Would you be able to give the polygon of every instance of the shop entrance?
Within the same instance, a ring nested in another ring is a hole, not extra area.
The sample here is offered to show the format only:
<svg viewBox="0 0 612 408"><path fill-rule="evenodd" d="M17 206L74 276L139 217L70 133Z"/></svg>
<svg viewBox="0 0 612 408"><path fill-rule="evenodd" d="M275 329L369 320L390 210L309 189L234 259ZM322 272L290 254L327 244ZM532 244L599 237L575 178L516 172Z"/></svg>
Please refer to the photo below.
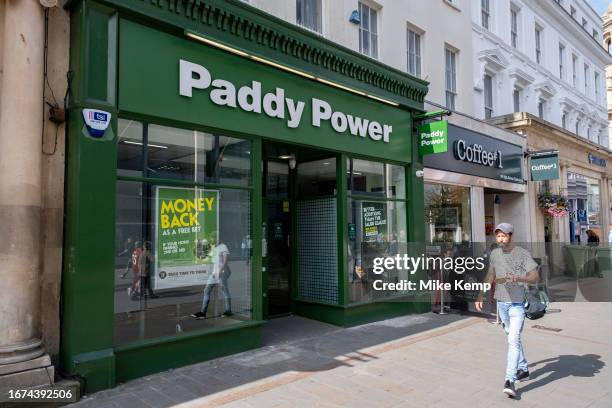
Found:
<svg viewBox="0 0 612 408"><path fill-rule="evenodd" d="M276 143L263 143L263 235L264 239L262 255L263 275L263 311L264 319L285 316L292 312L292 300L299 296L297 283L300 275L299 255L297 251L298 241L302 253L316 247L322 234L332 232L335 237L336 231L323 231L324 225L319 223L317 219L321 208L316 205L304 205L327 197L335 202L336 182L336 159L334 155L322 150L311 149ZM311 287L300 287L301 291L311 292L318 289ZM302 279L301 285L311 286L309 281ZM301 228L301 235L298 239L298 223ZM310 220L309 225L304 225L304 219ZM313 253L315 258L323 255ZM309 233L304 235L306 229Z"/></svg>

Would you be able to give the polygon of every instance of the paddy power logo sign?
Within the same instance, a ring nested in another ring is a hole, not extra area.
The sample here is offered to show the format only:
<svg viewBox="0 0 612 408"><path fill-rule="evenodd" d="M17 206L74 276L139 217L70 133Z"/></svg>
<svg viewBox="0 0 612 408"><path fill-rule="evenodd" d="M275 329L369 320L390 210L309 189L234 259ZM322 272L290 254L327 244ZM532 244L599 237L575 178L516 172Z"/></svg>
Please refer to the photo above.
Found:
<svg viewBox="0 0 612 408"><path fill-rule="evenodd" d="M216 244L218 233L218 191L190 188L156 187L156 230L155 266L153 283L154 289L163 289L205 284L213 267L211 253Z"/></svg>
<svg viewBox="0 0 612 408"><path fill-rule="evenodd" d="M220 78L213 78L209 70L204 66L181 59L179 63L180 78L179 89L179 94L185 97L192 98L194 90L208 91L211 102L217 105L259 114L264 114L271 118L285 121L288 128L296 128L302 125L306 102L286 96L286 90L277 86L273 92L264 92L261 82L254 80L248 85L237 88L235 84L230 81ZM310 102L312 107L311 125L318 128L325 122L329 123L335 132L341 134L348 133L353 136L372 139L384 143L389 143L393 130L393 126L333 109L330 103L324 100L312 97Z"/></svg>
<svg viewBox="0 0 612 408"><path fill-rule="evenodd" d="M419 151L420 155L425 155L430 154L447 152L448 148L448 121L437 121L421 125L418 128L419 142Z"/></svg>

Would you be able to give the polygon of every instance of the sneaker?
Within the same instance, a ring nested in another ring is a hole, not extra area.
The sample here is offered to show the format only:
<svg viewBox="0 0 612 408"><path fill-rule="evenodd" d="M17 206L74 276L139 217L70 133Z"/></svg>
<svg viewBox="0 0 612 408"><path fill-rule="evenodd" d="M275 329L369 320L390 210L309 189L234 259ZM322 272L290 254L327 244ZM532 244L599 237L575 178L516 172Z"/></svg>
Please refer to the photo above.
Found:
<svg viewBox="0 0 612 408"><path fill-rule="evenodd" d="M525 379L529 379L529 371L527 370L518 369L516 373L516 381L524 380Z"/></svg>
<svg viewBox="0 0 612 408"><path fill-rule="evenodd" d="M509 398L514 398L516 395L515 387L513 382L509 380L506 380L504 384L503 392L508 395Z"/></svg>
<svg viewBox="0 0 612 408"><path fill-rule="evenodd" d="M190 315L190 316L195 318L199 320L206 319L206 314L200 311L195 313L194 313Z"/></svg>
<svg viewBox="0 0 612 408"><path fill-rule="evenodd" d="M132 293L132 288L130 287L128 287L127 290L128 297L131 297Z"/></svg>
<svg viewBox="0 0 612 408"><path fill-rule="evenodd" d="M233 315L234 314L230 311L226 311L221 315L224 316L229 317Z"/></svg>

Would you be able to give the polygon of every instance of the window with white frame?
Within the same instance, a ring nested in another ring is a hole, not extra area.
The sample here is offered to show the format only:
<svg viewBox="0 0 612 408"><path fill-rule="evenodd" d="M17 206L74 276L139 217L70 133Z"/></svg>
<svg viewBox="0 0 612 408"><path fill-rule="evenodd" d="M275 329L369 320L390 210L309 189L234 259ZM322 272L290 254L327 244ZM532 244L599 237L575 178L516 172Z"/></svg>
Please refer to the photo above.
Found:
<svg viewBox="0 0 612 408"><path fill-rule="evenodd" d="M593 38L597 40L598 34L597 30L593 29L592 34Z"/></svg>
<svg viewBox="0 0 612 408"><path fill-rule="evenodd" d="M559 44L559 78L563 80L565 75L564 70L565 50L565 47L561 44Z"/></svg>
<svg viewBox="0 0 612 408"><path fill-rule="evenodd" d="M579 135L579 131L580 121L578 118L575 123L575 134L578 135Z"/></svg>
<svg viewBox="0 0 612 408"><path fill-rule="evenodd" d="M582 18L582 26L586 31L587 25L587 20L584 18Z"/></svg>
<svg viewBox="0 0 612 408"><path fill-rule="evenodd" d="M322 33L322 13L321 0L296 0L296 16L297 24L315 32Z"/></svg>
<svg viewBox="0 0 612 408"><path fill-rule="evenodd" d="M513 6L511 6L510 13L511 17L510 26L510 30L511 44L514 48L518 48L518 14L519 12L517 8Z"/></svg>
<svg viewBox="0 0 612 408"><path fill-rule="evenodd" d="M542 98L539 98L537 107L538 109L538 117L541 119L545 119L546 100Z"/></svg>
<svg viewBox="0 0 612 408"><path fill-rule="evenodd" d="M570 6L570 14L572 18L576 19L576 9L572 6Z"/></svg>
<svg viewBox="0 0 612 408"><path fill-rule="evenodd" d="M520 106L520 91L518 88L514 88L513 93L513 108L514 112L519 112L521 111Z"/></svg>
<svg viewBox="0 0 612 408"><path fill-rule="evenodd" d="M407 36L408 52L407 61L408 73L419 78L421 77L421 34L411 29L408 29Z"/></svg>
<svg viewBox="0 0 612 408"><path fill-rule="evenodd" d="M572 83L574 87L577 87L577 62L578 58L576 55L572 55Z"/></svg>
<svg viewBox="0 0 612 408"><path fill-rule="evenodd" d="M586 64L584 64L584 94L587 95L588 95L589 83L588 78L589 80L589 66Z"/></svg>
<svg viewBox="0 0 612 408"><path fill-rule="evenodd" d="M589 126L591 125L587 126L586 133L586 138L590 140L591 140L591 126Z"/></svg>
<svg viewBox="0 0 612 408"><path fill-rule="evenodd" d="M488 0L481 0L481 25L486 29L490 29L490 1Z"/></svg>
<svg viewBox="0 0 612 408"><path fill-rule="evenodd" d="M595 100L598 104L599 102L599 94L600 78L599 73L595 72L594 75L594 90Z"/></svg>
<svg viewBox="0 0 612 408"><path fill-rule="evenodd" d="M484 88L484 115L485 119L490 119L493 115L493 79L491 75L485 73L483 82Z"/></svg>
<svg viewBox="0 0 612 408"><path fill-rule="evenodd" d="M378 58L378 42L377 27L378 23L377 18L378 14L376 10L361 2L359 4L360 21L359 32L359 48L360 52L373 58Z"/></svg>
<svg viewBox="0 0 612 408"><path fill-rule="evenodd" d="M454 110L456 105L457 90L456 81L456 64L457 52L452 50L448 48L445 48L445 77L446 99L446 107L449 109Z"/></svg>
<svg viewBox="0 0 612 408"><path fill-rule="evenodd" d="M542 61L542 28L536 24L535 29L535 53L536 61L539 65Z"/></svg>

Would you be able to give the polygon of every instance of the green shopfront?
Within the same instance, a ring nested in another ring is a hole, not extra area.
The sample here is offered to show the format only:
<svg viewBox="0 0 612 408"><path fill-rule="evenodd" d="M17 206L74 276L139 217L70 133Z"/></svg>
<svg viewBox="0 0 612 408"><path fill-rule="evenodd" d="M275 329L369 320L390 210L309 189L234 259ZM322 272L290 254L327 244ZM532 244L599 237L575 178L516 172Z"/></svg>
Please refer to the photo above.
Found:
<svg viewBox="0 0 612 408"><path fill-rule="evenodd" d="M102 2L71 1L71 60L64 267L62 289L62 371L84 378L87 392L110 387L129 379L259 346L261 328L266 320L292 313L342 326L349 326L396 315L424 311L425 304L376 300L364 282L361 248L369 242L387 245L424 241L423 182L415 173L423 168L412 135L412 115L422 112L427 84L235 1L152 0L119 0ZM87 118L110 117L107 129L95 131Z"/></svg>

